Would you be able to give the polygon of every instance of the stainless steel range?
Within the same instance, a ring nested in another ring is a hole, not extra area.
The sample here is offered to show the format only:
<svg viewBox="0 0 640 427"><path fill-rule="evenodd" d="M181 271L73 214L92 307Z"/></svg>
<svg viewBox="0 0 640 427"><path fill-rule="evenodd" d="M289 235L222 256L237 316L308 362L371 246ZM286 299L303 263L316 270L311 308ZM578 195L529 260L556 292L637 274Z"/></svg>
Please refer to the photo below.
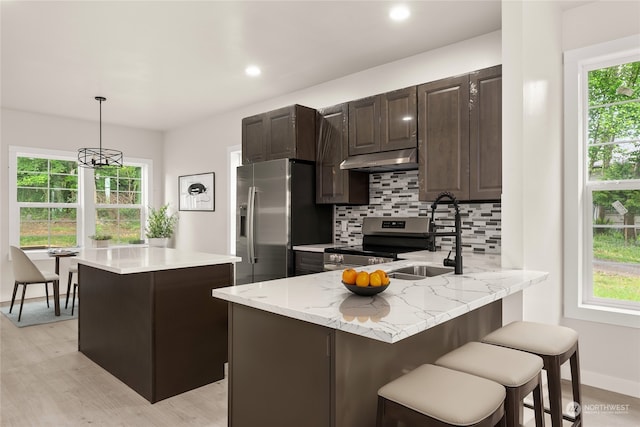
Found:
<svg viewBox="0 0 640 427"><path fill-rule="evenodd" d="M335 270L366 265L379 264L398 260L398 254L408 252L429 249L429 217L365 217L362 224L363 240L363 245L329 248L324 250L324 270Z"/></svg>

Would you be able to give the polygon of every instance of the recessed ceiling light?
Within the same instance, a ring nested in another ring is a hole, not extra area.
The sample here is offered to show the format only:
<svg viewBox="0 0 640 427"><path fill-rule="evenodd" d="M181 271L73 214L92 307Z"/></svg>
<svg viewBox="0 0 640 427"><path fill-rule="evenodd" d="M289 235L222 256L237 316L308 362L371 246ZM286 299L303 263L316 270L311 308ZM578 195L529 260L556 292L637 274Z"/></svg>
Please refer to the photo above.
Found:
<svg viewBox="0 0 640 427"><path fill-rule="evenodd" d="M245 70L246 75L253 77L259 76L261 73L261 71L259 67L254 65L249 65Z"/></svg>
<svg viewBox="0 0 640 427"><path fill-rule="evenodd" d="M403 5L397 5L390 9L389 16L392 20L397 21L401 21L406 20L410 15L410 13L409 8Z"/></svg>

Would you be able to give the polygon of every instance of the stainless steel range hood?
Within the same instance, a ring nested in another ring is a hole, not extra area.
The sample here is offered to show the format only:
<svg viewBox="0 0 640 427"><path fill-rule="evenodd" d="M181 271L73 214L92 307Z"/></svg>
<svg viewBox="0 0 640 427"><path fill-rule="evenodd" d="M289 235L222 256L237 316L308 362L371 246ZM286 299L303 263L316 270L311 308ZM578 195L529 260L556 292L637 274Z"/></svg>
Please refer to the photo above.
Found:
<svg viewBox="0 0 640 427"><path fill-rule="evenodd" d="M410 149L406 149L351 156L349 157L340 164L341 169L355 170L371 172L400 171L418 169L418 157L416 147Z"/></svg>

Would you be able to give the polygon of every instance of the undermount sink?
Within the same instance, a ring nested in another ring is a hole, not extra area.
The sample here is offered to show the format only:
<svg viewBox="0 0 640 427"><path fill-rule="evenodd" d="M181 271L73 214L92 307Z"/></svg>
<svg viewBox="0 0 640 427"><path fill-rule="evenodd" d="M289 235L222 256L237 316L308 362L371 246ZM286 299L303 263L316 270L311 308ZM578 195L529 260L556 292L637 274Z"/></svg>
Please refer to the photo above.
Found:
<svg viewBox="0 0 640 427"><path fill-rule="evenodd" d="M420 280L428 277L432 277L454 272L454 268L445 267L441 267L430 265L415 265L413 266L403 267L398 269L392 270L387 273L388 277L403 280Z"/></svg>

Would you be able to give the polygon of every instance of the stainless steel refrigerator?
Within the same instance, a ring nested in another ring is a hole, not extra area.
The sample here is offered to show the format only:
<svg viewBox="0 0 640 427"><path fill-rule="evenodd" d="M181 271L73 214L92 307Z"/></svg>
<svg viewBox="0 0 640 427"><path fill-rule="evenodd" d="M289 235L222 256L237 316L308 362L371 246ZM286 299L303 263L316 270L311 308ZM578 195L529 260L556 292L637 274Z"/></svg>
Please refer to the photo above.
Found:
<svg viewBox="0 0 640 427"><path fill-rule="evenodd" d="M315 165L290 159L280 159L241 166L237 168L237 188L236 255L242 258L241 262L236 264L236 284L244 284L293 276L295 270L292 246L299 245L321 243L328 243L332 241L332 205L315 205Z"/></svg>

